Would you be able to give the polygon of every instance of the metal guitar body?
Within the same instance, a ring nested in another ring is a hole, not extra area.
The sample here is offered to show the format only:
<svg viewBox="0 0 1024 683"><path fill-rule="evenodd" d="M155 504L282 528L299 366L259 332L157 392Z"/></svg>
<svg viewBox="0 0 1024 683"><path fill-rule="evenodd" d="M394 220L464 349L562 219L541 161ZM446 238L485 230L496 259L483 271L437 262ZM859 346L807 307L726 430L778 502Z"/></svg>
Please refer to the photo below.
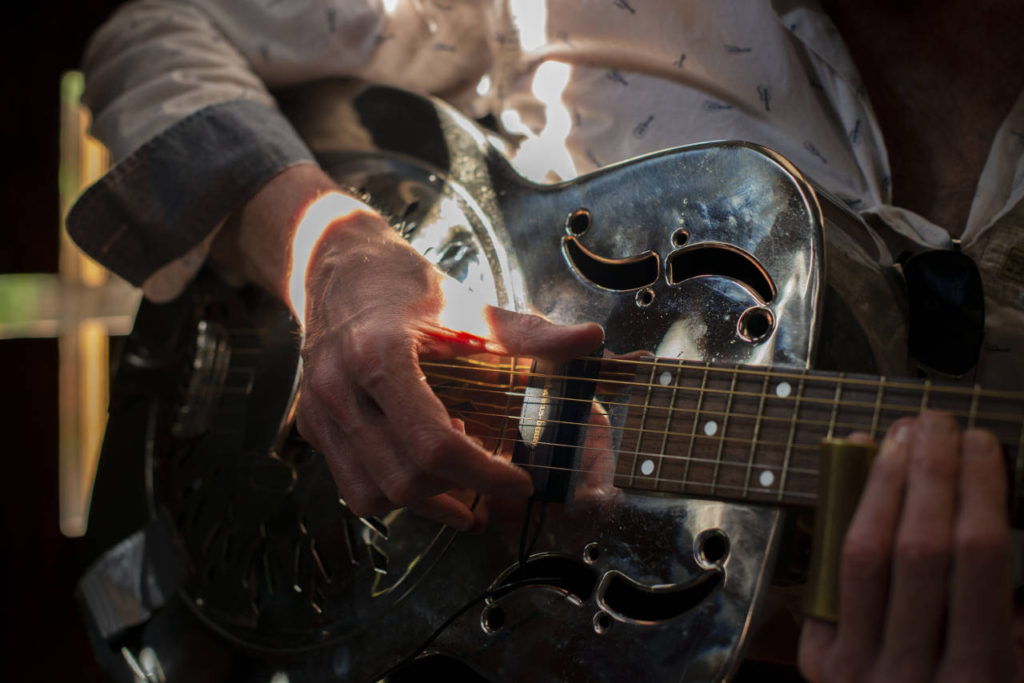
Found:
<svg viewBox="0 0 1024 683"><path fill-rule="evenodd" d="M370 681L416 650L448 617L455 617L425 651L451 657L493 680L722 680L735 670L778 551L781 510L628 492L552 505L525 567L517 565L518 528L507 532L499 518L484 535L459 534L401 510L379 520L356 520L339 502L323 459L287 433L299 369L295 329L283 311L256 293L227 296L200 286L173 310L177 323L151 323L160 312L142 313L121 370L122 396L137 401L153 376L163 388L134 409L137 439L108 440L104 458L116 463L131 459L106 453L135 448L132 485L149 493L135 516L156 520L121 551L135 557L140 581L168 587L162 600L136 598L136 609L104 620L90 607L102 636L112 643L137 624L129 650L137 661L147 647L168 680L212 680ZM535 186L516 175L479 128L443 104L381 87L348 93L346 86L329 84L282 99L329 174L380 210L422 254L483 299L518 310L535 310L559 322L597 321L606 327L607 347L616 353L644 349L661 356L732 363L836 368L890 374L903 371L902 317L890 286L887 250L866 227L819 193L786 161L768 150L742 142L695 145L637 159L559 185ZM87 605L116 582L100 563L82 583ZM160 571L138 545L167 546L180 571ZM515 580L518 588L484 599L488 589ZM613 427L623 424L623 407L610 410ZM168 343L166 325L183 331ZM351 140L365 140L368 149L352 149Z"/></svg>

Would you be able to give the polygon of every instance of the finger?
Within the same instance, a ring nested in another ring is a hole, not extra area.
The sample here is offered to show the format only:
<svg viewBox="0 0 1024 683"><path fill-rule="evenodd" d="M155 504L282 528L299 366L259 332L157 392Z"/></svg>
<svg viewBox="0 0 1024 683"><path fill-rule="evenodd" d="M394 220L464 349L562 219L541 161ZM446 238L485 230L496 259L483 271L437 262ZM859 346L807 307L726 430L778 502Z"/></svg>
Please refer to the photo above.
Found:
<svg viewBox="0 0 1024 683"><path fill-rule="evenodd" d="M438 476L433 472L421 470L413 459L409 457L395 432L394 426L387 416L379 413L365 419L350 422L344 431L351 447L345 454L362 465L383 494L393 507L404 507L444 492L455 487L454 483ZM445 521L436 516L430 517L439 521Z"/></svg>
<svg viewBox="0 0 1024 683"><path fill-rule="evenodd" d="M339 487L339 493L351 511L358 516L378 516L399 506L399 502L390 500L376 484L377 479L364 467L363 462L374 463L383 468L394 467L395 463L394 450L390 444L372 446L375 435L381 433L371 425L357 446L352 443L338 424L334 422L326 408L312 407L300 414L301 429L315 433L320 446L315 446L324 456L332 475ZM476 515L464 502L443 494L414 501L409 507L419 515L463 531L471 529L477 522ZM448 484L435 482L431 479L424 482L424 488L442 490L450 488ZM360 452L370 456L365 458L354 457Z"/></svg>
<svg viewBox="0 0 1024 683"><path fill-rule="evenodd" d="M297 419L297 425L304 438L323 456L341 497L347 507L356 515L366 517L384 514L395 507L383 494L369 473L354 456L354 449L325 406L310 397L303 397Z"/></svg>
<svg viewBox="0 0 1024 683"><path fill-rule="evenodd" d="M565 360L591 352L602 342L604 335L602 328L594 322L575 325L557 325L539 316L522 314L489 306L484 313L495 340L501 348L491 347L492 352L502 352L512 355L526 355L553 360Z"/></svg>
<svg viewBox="0 0 1024 683"><path fill-rule="evenodd" d="M420 492L418 482L426 475L451 483L455 488L469 488L482 493L511 496L527 496L532 490L531 480L526 473L499 458L492 457L469 438L452 427L451 420L440 400L433 393L422 374L411 350L396 355L389 369L384 372L368 373L363 379L365 388L381 408L390 424L401 426L398 435L408 459L403 461L404 465L389 476L387 482L381 482L383 488L393 500L392 491L403 500L415 499Z"/></svg>
<svg viewBox="0 0 1024 683"><path fill-rule="evenodd" d="M576 494L577 498L597 499L607 497L613 494L615 489L613 483L615 465L612 428L607 413L599 403L593 401L579 464L582 471Z"/></svg>
<svg viewBox="0 0 1024 683"><path fill-rule="evenodd" d="M896 556L882 658L883 670L895 680L923 680L933 674L944 632L960 440L959 430L949 414L928 411L918 418L911 436L907 474L907 489L896 542Z"/></svg>
<svg viewBox="0 0 1024 683"><path fill-rule="evenodd" d="M1011 638L1013 611L1009 530L1006 513L1007 487L1000 445L990 433L978 430L967 432L963 438L963 453L959 481L959 506L954 531L955 545L950 617L943 673L952 676L975 673L988 680L1007 680L1012 655Z"/></svg>
<svg viewBox="0 0 1024 683"><path fill-rule="evenodd" d="M798 646L798 667L802 675L812 683L816 683L825 680L824 665L830 649L836 637L836 630L835 625L818 619L810 618L804 622L801 631Z"/></svg>
<svg viewBox="0 0 1024 683"><path fill-rule="evenodd" d="M907 418L894 424L885 437L869 473L861 498L844 540L840 572L840 603L836 651L836 659L840 666L861 670L876 655L885 618L894 542L898 526L905 484L908 453L908 438L914 420ZM862 443L871 441L866 434L850 436L850 440Z"/></svg>

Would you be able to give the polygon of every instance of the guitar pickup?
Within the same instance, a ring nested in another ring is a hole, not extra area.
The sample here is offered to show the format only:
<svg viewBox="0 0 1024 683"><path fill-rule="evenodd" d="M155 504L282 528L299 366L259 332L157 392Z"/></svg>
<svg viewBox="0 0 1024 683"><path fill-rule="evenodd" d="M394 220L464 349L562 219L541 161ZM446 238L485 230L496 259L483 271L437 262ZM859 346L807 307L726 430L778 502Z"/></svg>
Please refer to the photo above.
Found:
<svg viewBox="0 0 1024 683"><path fill-rule="evenodd" d="M594 397L603 351L603 346L587 357L572 360L563 365L539 361L534 363L522 406L518 438L513 449L513 462L524 468L531 476L534 488L533 499L548 502L567 502L579 464L578 450L582 447Z"/></svg>

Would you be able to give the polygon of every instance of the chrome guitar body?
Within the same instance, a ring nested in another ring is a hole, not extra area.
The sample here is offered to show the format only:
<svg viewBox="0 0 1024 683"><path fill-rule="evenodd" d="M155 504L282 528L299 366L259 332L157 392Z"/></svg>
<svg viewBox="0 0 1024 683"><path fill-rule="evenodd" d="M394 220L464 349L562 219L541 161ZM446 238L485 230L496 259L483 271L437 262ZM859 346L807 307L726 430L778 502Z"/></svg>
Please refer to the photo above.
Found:
<svg viewBox="0 0 1024 683"><path fill-rule="evenodd" d="M92 520L97 545L111 546L83 579L81 592L92 626L113 649L111 670L136 666L171 680L372 681L413 654L447 657L495 681L724 680L735 670L775 565L783 510L625 491L611 499L574 498L551 506L524 563L519 563L520 531L496 520L484 534L460 534L401 510L374 521L357 519L340 503L325 464L290 429L299 371L297 330L284 309L253 290L236 291L217 283L198 284L174 305L144 307L120 365ZM559 322L597 321L606 328L608 349L617 353L640 349L671 358L892 374L904 373L903 322L886 247L869 229L815 189L788 162L768 150L745 143L715 143L680 148L626 162L559 185L534 185L517 176L480 128L443 104L381 87L351 93L346 86L331 84L281 98L328 173L381 211L419 252L478 295L504 307L540 313ZM613 426L622 425L624 407L609 410ZM117 489L119 509L104 507Z"/></svg>

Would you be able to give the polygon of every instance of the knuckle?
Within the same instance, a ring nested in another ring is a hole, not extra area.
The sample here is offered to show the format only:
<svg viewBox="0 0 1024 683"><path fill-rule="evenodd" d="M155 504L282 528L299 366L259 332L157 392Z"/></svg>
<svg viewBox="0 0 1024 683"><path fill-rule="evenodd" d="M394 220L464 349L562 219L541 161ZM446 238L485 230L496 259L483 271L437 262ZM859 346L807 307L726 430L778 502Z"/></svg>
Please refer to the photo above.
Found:
<svg viewBox="0 0 1024 683"><path fill-rule="evenodd" d="M958 464L956 458L936 457L937 454L927 449L917 448L911 450L909 464L912 476L915 475L936 481L951 484L955 481L958 471Z"/></svg>
<svg viewBox="0 0 1024 683"><path fill-rule="evenodd" d="M350 511L357 516L362 517L370 517L382 514L395 507L385 498L379 495L369 491L354 491L343 497Z"/></svg>
<svg viewBox="0 0 1024 683"><path fill-rule="evenodd" d="M535 315L526 315L520 320L519 327L519 332L524 340L529 344L534 344L543 340L546 334L552 327L551 323L540 317Z"/></svg>
<svg viewBox="0 0 1024 683"><path fill-rule="evenodd" d="M874 579L886 573L892 560L892 553L889 546L876 537L850 534L844 541L841 558L843 571L848 577L857 580Z"/></svg>
<svg viewBox="0 0 1024 683"><path fill-rule="evenodd" d="M976 558L981 560L998 559L1006 554L1009 543L1009 535L1004 528L980 527L968 527L960 524L954 535L954 543L956 552L959 556L967 558Z"/></svg>
<svg viewBox="0 0 1024 683"><path fill-rule="evenodd" d="M313 396L318 397L325 401L329 401L335 390L337 383L337 378L322 365L315 367L310 371L305 374L307 384L311 397L304 394L300 397L300 401L305 401L308 406L313 399Z"/></svg>
<svg viewBox="0 0 1024 683"><path fill-rule="evenodd" d="M449 454L448 441L446 437L437 430L421 428L413 433L410 440L410 446L414 460L422 470L429 472L437 470L446 464Z"/></svg>
<svg viewBox="0 0 1024 683"><path fill-rule="evenodd" d="M423 490L423 478L419 473L412 471L400 471L387 476L380 481L380 487L388 501L398 506L407 506L425 497Z"/></svg>
<svg viewBox="0 0 1024 683"><path fill-rule="evenodd" d="M903 534L897 541L896 554L900 561L913 565L927 565L939 562L945 562L949 557L951 550L949 542L944 539L932 537L924 534Z"/></svg>
<svg viewBox="0 0 1024 683"><path fill-rule="evenodd" d="M358 373L364 376L368 373L379 371L382 360L378 345L378 337L370 330L363 326L358 326L348 330L343 339L342 344L344 362Z"/></svg>

